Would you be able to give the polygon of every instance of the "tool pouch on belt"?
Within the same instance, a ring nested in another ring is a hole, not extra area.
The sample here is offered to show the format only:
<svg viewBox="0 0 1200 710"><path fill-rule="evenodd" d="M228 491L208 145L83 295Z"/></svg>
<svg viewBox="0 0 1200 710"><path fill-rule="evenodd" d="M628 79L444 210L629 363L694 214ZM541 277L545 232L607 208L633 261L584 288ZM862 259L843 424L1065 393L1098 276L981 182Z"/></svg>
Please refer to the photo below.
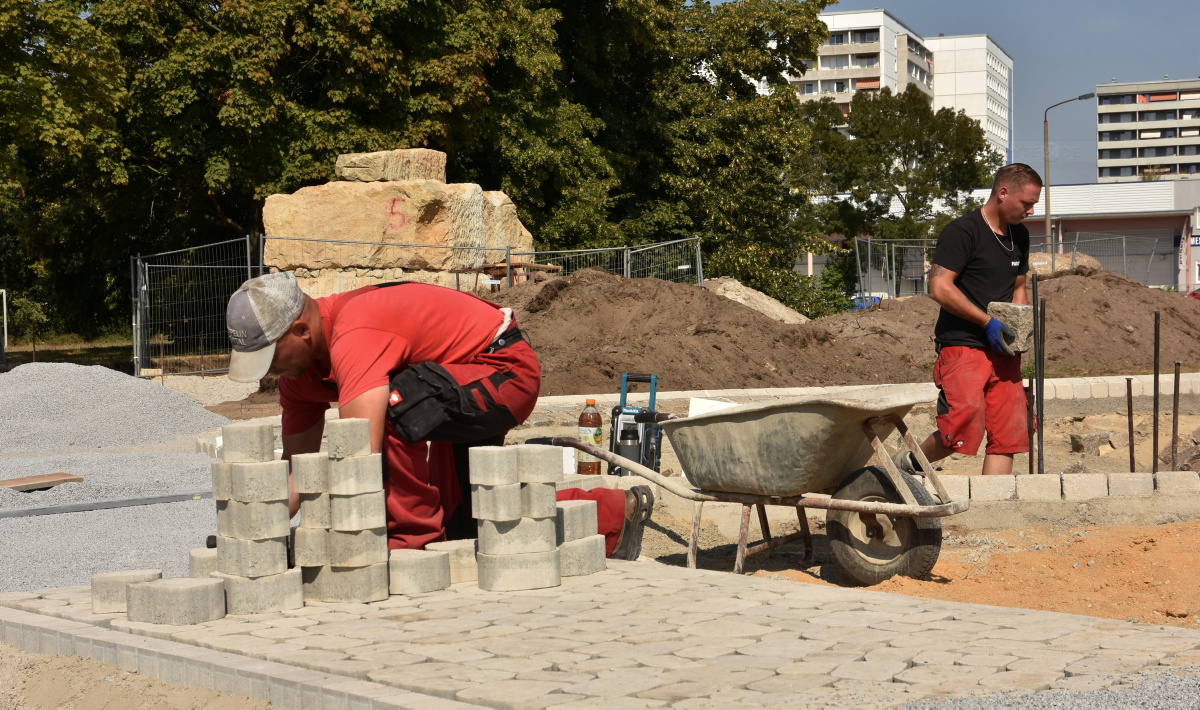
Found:
<svg viewBox="0 0 1200 710"><path fill-rule="evenodd" d="M461 414L472 411L472 403L467 401L465 393L451 375L441 366L432 362L424 362L409 367L393 375L390 381L390 395L387 415L397 433L408 442L429 440L432 433L450 420L455 413Z"/></svg>

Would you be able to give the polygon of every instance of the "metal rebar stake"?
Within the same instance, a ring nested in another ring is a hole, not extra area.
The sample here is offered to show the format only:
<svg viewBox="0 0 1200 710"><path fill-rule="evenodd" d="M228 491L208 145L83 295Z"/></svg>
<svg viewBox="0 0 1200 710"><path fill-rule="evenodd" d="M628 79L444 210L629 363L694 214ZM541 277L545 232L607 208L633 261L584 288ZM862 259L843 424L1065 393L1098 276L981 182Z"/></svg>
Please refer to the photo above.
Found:
<svg viewBox="0 0 1200 710"><path fill-rule="evenodd" d="M1039 397L1036 387L1037 380L1036 373L1038 354L1037 334L1039 325L1037 304L1038 300L1038 294L1037 275L1031 275L1032 307L1033 343L1032 356L1034 367L1034 373L1029 379L1029 395L1027 403L1027 431L1028 453L1028 474L1032 476L1035 472L1035 451L1034 440L1035 418L1035 404Z"/></svg>
<svg viewBox="0 0 1200 710"><path fill-rule="evenodd" d="M1133 413L1133 399L1132 378L1126 378L1127 419L1128 433L1129 465L1130 474L1136 472L1134 432Z"/></svg>
<svg viewBox="0 0 1200 710"><path fill-rule="evenodd" d="M1045 358L1046 302L1044 298L1040 298L1038 305L1039 311L1036 347L1037 352L1036 361L1037 392L1036 399L1038 424L1037 429L1037 471L1039 475L1044 474L1044 458L1043 454L1044 432L1044 383L1045 377L1044 366Z"/></svg>
<svg viewBox="0 0 1200 710"><path fill-rule="evenodd" d="M1152 445L1152 460L1151 473L1157 473L1158 469L1159 445L1159 395L1160 351L1160 312L1156 311L1154 315L1154 339L1153 404Z"/></svg>
<svg viewBox="0 0 1200 710"><path fill-rule="evenodd" d="M1172 471L1179 470L1178 463L1178 429L1180 394L1180 379L1181 361L1175 361L1174 366L1173 399L1172 434L1171 453Z"/></svg>

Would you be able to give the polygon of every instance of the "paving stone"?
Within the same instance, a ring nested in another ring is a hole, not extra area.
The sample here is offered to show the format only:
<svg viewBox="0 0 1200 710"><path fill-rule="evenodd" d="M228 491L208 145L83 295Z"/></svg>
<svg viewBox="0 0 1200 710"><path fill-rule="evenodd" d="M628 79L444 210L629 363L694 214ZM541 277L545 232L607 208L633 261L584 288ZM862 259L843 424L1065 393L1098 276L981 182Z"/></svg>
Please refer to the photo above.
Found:
<svg viewBox="0 0 1200 710"><path fill-rule="evenodd" d="M556 495L557 490L553 482L521 482L522 517L531 518L555 518L557 501Z"/></svg>
<svg viewBox="0 0 1200 710"><path fill-rule="evenodd" d="M197 548L189 551L189 577L198 578L204 578L209 577L211 573L217 571L217 550L214 548Z"/></svg>
<svg viewBox="0 0 1200 710"><path fill-rule="evenodd" d="M545 552L555 549L555 527L553 518L538 518L520 517L512 521L500 521L485 519L478 520L478 552L490 555L507 555Z"/></svg>
<svg viewBox="0 0 1200 710"><path fill-rule="evenodd" d="M237 576L214 572L213 576L223 581L225 592L227 613L233 615L256 614L300 608L303 604L301 572L300 568L293 568L283 573L253 578Z"/></svg>
<svg viewBox="0 0 1200 710"><path fill-rule="evenodd" d="M297 567L318 567L330 564L329 543L330 531L324 528L308 527L299 527L291 530L294 562Z"/></svg>
<svg viewBox="0 0 1200 710"><path fill-rule="evenodd" d="M688 636L715 637L732 637L757 638L778 631L768 626L744 622L739 620L722 618L679 627L679 632Z"/></svg>
<svg viewBox="0 0 1200 710"><path fill-rule="evenodd" d="M328 468L328 492L333 495L348 496L383 491L382 454L367 454L363 455L330 460Z"/></svg>
<svg viewBox="0 0 1200 710"><path fill-rule="evenodd" d="M517 452L518 480L523 483L557 483L563 480L563 464L564 456L562 447L547 445L521 445L513 447Z"/></svg>
<svg viewBox="0 0 1200 710"><path fill-rule="evenodd" d="M489 446L469 448L470 484L481 486L504 486L518 484L520 480L517 447Z"/></svg>
<svg viewBox="0 0 1200 710"><path fill-rule="evenodd" d="M1200 477L1196 472L1180 471L1169 472L1159 471L1155 476L1155 488L1157 493L1172 495L1200 493Z"/></svg>
<svg viewBox="0 0 1200 710"><path fill-rule="evenodd" d="M317 494L329 492L329 459L327 453L320 453L293 454L290 459L293 491L300 494Z"/></svg>
<svg viewBox="0 0 1200 710"><path fill-rule="evenodd" d="M232 424L222 427L222 460L226 463L251 463L272 461L275 457L274 437L273 426L269 424Z"/></svg>
<svg viewBox="0 0 1200 710"><path fill-rule="evenodd" d="M256 463L233 463L232 468L232 500L246 503L253 502L286 501L290 494L288 479L288 462L280 460Z"/></svg>
<svg viewBox="0 0 1200 710"><path fill-rule="evenodd" d="M772 638L768 636L766 640L753 643L741 647L736 650L737 654L763 656L776 656L788 658L803 658L810 654L828 649L836 643L832 641L809 640L790 638ZM849 660L858 660L857 657Z"/></svg>
<svg viewBox="0 0 1200 710"><path fill-rule="evenodd" d="M577 540L566 542L559 546L560 562L560 572L563 577L573 577L594 574L606 570L606 544L604 536L598 534ZM547 522L554 522L548 518Z"/></svg>
<svg viewBox="0 0 1200 710"><path fill-rule="evenodd" d="M331 523L331 516L330 497L328 493L320 493L318 494L299 494L299 503L300 527L329 529Z"/></svg>
<svg viewBox="0 0 1200 710"><path fill-rule="evenodd" d="M330 460L338 460L355 456L371 454L370 426L369 419L332 419L325 423L326 447Z"/></svg>
<svg viewBox="0 0 1200 710"><path fill-rule="evenodd" d="M1149 664L1145 659L1137 658L1106 657L1086 658L1066 666L1064 673L1068 676L1109 675L1121 675L1135 671Z"/></svg>
<svg viewBox="0 0 1200 710"><path fill-rule="evenodd" d="M382 491L348 496L330 495L330 529L341 531L358 531L386 527L385 499Z"/></svg>
<svg viewBox="0 0 1200 710"><path fill-rule="evenodd" d="M475 555L477 545L477 541L473 539L430 543L424 548L429 551L446 552L449 556L451 584L474 581L478 580L478 569Z"/></svg>
<svg viewBox="0 0 1200 710"><path fill-rule="evenodd" d="M357 531L346 531L330 530L327 536L328 564L335 567L362 567L375 564L386 563L388 559L388 542L385 526L373 529Z"/></svg>
<svg viewBox="0 0 1200 710"><path fill-rule="evenodd" d="M478 520L503 521L517 521L522 517L521 488L519 483L492 486L472 484L472 517Z"/></svg>
<svg viewBox="0 0 1200 710"><path fill-rule="evenodd" d="M1154 493L1154 477L1152 473L1109 473L1108 478L1109 496L1149 495Z"/></svg>
<svg viewBox="0 0 1200 710"><path fill-rule="evenodd" d="M481 552L476 555L478 566L478 583L480 588L489 591L510 591L557 587L561 584L559 551L555 549L545 552L508 555L488 555Z"/></svg>
<svg viewBox="0 0 1200 710"><path fill-rule="evenodd" d="M420 594L445 589L451 585L451 571L450 554L444 551L397 549L389 552L390 594Z"/></svg>
<svg viewBox="0 0 1200 710"><path fill-rule="evenodd" d="M743 687L770 677L774 676L775 672L769 669L755 668L739 668L725 667L718 665L708 665L700 667L679 669L665 671L660 677L667 680L707 683L712 683L724 688Z"/></svg>
<svg viewBox="0 0 1200 710"><path fill-rule="evenodd" d="M91 579L91 607L92 613L116 613L127 612L127 586L132 583L144 582L161 579L162 575L161 569L141 569L110 572L93 575Z"/></svg>
<svg viewBox="0 0 1200 710"><path fill-rule="evenodd" d="M979 681L979 685L994 691L1013 692L1035 692L1048 689L1055 683L1063 678L1062 674L1053 672L1037 671L1008 671L997 673L987 676Z"/></svg>
<svg viewBox="0 0 1200 710"><path fill-rule="evenodd" d="M352 602L363 602L380 601L388 597L388 564L383 563L360 568L311 567L302 569L303 593L305 601Z"/></svg>
<svg viewBox="0 0 1200 710"><path fill-rule="evenodd" d="M589 696L598 696L606 699L606 707L609 699L627 695L634 695L668 683L668 678L648 676L633 677L623 674L598 678L562 688L563 692L568 693Z"/></svg>
<svg viewBox="0 0 1200 710"><path fill-rule="evenodd" d="M962 666L958 665L916 665L895 675L895 681L919 685L939 685L945 683L968 683L973 685L986 676L993 674L994 670L990 668Z"/></svg>
<svg viewBox="0 0 1200 710"><path fill-rule="evenodd" d="M969 500L969 477L965 475L947 474L939 476L939 478L949 497L952 501ZM931 480L926 479L926 487L932 497L937 501L938 497L935 485L933 486Z"/></svg>
<svg viewBox="0 0 1200 710"><path fill-rule="evenodd" d="M217 535L218 571L224 574L243 577L256 577L281 574L287 570L286 537L261 540L245 540Z"/></svg>
<svg viewBox="0 0 1200 710"><path fill-rule="evenodd" d="M881 682L891 682L896 675L904 671L909 667L907 663L898 661L882 662L863 661L844 664L832 670L830 675L835 678L874 681Z"/></svg>
<svg viewBox="0 0 1200 710"><path fill-rule="evenodd" d="M1015 497L1016 489L1015 475L997 475L987 476L970 476L970 499L974 501L989 501L1010 500Z"/></svg>
<svg viewBox="0 0 1200 710"><path fill-rule="evenodd" d="M1062 477L1063 499L1070 501L1080 501L1106 497L1108 493L1108 478L1106 474L1100 473L1064 473ZM1196 480L1200 485L1200 477Z"/></svg>
<svg viewBox="0 0 1200 710"><path fill-rule="evenodd" d="M558 545L597 534L598 530L597 507L596 502L591 500L569 500L557 502L555 523L556 541Z"/></svg>
<svg viewBox="0 0 1200 710"><path fill-rule="evenodd" d="M468 702L478 702L493 705L499 704L505 707L520 705L558 691L564 684L549 682L524 680L501 680L458 691L457 699Z"/></svg>
<svg viewBox="0 0 1200 710"><path fill-rule="evenodd" d="M1005 668L1009 664L1019 660L1017 656L998 654L970 653L966 653L955 661L955 665L987 667L999 669Z"/></svg>
<svg viewBox="0 0 1200 710"><path fill-rule="evenodd" d="M792 674L788 675L778 675L752 683L747 686L750 690L767 693L795 693L830 685L836 680L833 676L825 675L807 675Z"/></svg>
<svg viewBox="0 0 1200 710"><path fill-rule="evenodd" d="M287 500L245 503L234 500L216 502L218 527L217 534L226 537L251 540L285 537L290 533L290 518Z"/></svg>
<svg viewBox="0 0 1200 710"><path fill-rule="evenodd" d="M1025 501L1059 501L1062 497L1062 483L1061 476L1056 474L1044 474L1040 475L1019 475L1015 477L1017 499Z"/></svg>
<svg viewBox="0 0 1200 710"><path fill-rule="evenodd" d="M212 485L213 499L217 501L226 501L232 499L232 464L221 462L214 462L212 465Z"/></svg>
<svg viewBox="0 0 1200 710"><path fill-rule="evenodd" d="M953 665L964 654L952 652L931 650L922 650L912 658L912 665Z"/></svg>
<svg viewBox="0 0 1200 710"><path fill-rule="evenodd" d="M182 626L196 624L221 618L226 614L224 584L219 579L171 578L129 584L127 590L127 616L129 621Z"/></svg>

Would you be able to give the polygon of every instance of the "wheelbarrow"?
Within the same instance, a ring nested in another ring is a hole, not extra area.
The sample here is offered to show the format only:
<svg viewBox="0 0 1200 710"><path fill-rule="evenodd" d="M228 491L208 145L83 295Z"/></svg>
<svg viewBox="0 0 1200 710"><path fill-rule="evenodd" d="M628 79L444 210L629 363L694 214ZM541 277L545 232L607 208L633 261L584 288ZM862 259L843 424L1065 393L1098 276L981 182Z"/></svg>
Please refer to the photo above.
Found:
<svg viewBox="0 0 1200 710"><path fill-rule="evenodd" d="M691 417L656 414L687 477L668 477L594 445L564 437L552 439L553 444L579 449L650 481L675 495L694 502L687 566L695 569L702 510L705 502L741 503L741 520L734 572L743 573L745 558L797 540L804 541L806 558L812 559L812 537L804 508L827 509L826 529L835 558L848 577L860 584L872 586L897 574L923 578L932 570L941 548L941 518L968 510L969 501L952 501L903 419L915 404L933 400L928 386L884 385L834 397L810 397L739 406ZM921 480L897 469L882 442L897 430L926 473L932 494ZM798 517L797 531L773 538L766 514L767 505L794 507ZM752 507L756 511L763 540L752 545L747 542Z"/></svg>

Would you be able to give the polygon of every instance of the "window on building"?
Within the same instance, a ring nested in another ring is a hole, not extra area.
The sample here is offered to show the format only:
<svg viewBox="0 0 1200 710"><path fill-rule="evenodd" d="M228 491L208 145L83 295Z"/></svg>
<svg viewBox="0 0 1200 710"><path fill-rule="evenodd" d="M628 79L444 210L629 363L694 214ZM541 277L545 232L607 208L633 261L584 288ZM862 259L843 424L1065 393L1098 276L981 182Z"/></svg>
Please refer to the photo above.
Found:
<svg viewBox="0 0 1200 710"><path fill-rule="evenodd" d="M846 38L844 33L834 33L830 35L827 44L834 45L839 45L844 44Z"/></svg>
<svg viewBox="0 0 1200 710"><path fill-rule="evenodd" d="M1099 169L1099 177L1134 177L1134 166L1123 166L1121 167L1105 167Z"/></svg>
<svg viewBox="0 0 1200 710"><path fill-rule="evenodd" d="M1178 92L1161 92L1157 93L1152 93L1144 95L1145 101L1152 102L1173 101L1178 100Z"/></svg>
<svg viewBox="0 0 1200 710"><path fill-rule="evenodd" d="M871 30L865 30L855 31L851 33L851 43L871 43L879 41L879 32L876 28Z"/></svg>
<svg viewBox="0 0 1200 710"><path fill-rule="evenodd" d="M1122 149L1105 149L1099 151L1099 159L1104 160L1129 159L1136 157L1136 151L1132 148L1124 148Z"/></svg>
<svg viewBox="0 0 1200 710"><path fill-rule="evenodd" d="M853 59L853 65L858 68L869 68L878 67L880 62L879 54L863 54L861 55L855 55Z"/></svg>
<svg viewBox="0 0 1200 710"><path fill-rule="evenodd" d="M1144 175L1159 176L1176 174L1177 170L1177 165L1152 165L1148 166L1139 166L1139 174Z"/></svg>
<svg viewBox="0 0 1200 710"><path fill-rule="evenodd" d="M1099 114L1099 123L1103 124L1120 123L1128 123L1136 121L1136 114L1133 112L1123 112L1119 113L1105 113Z"/></svg>
<svg viewBox="0 0 1200 710"><path fill-rule="evenodd" d="M1124 94L1122 95L1103 95L1099 97L1099 104L1102 106L1132 104L1136 103L1136 95L1132 94Z"/></svg>
<svg viewBox="0 0 1200 710"><path fill-rule="evenodd" d="M1140 148L1140 157L1145 158L1165 157L1174 156L1176 153L1176 148L1173 146L1159 146L1161 147Z"/></svg>
<svg viewBox="0 0 1200 710"><path fill-rule="evenodd" d="M1200 128L1184 128L1180 130L1180 137L1196 137L1200 136Z"/></svg>
<svg viewBox="0 0 1200 710"><path fill-rule="evenodd" d="M1129 130L1124 131L1106 131L1098 133L1100 142L1135 140L1135 131Z"/></svg>
<svg viewBox="0 0 1200 710"><path fill-rule="evenodd" d="M1177 116L1176 112L1172 110L1170 111L1149 111L1141 112L1140 116L1140 120L1146 122L1171 120L1175 120Z"/></svg>
<svg viewBox="0 0 1200 710"><path fill-rule="evenodd" d="M1179 147L1179 155L1188 156L1200 155L1200 145L1185 145Z"/></svg>
<svg viewBox="0 0 1200 710"><path fill-rule="evenodd" d="M1168 129L1164 129L1152 131L1142 131L1139 135L1139 139L1161 139L1176 138L1176 129L1172 128Z"/></svg>
<svg viewBox="0 0 1200 710"><path fill-rule="evenodd" d="M1179 96L1179 100L1183 101L1194 100L1200 100L1200 91L1182 91Z"/></svg>
<svg viewBox="0 0 1200 710"><path fill-rule="evenodd" d="M820 57L820 65L821 69L844 69L849 67L849 55L829 55Z"/></svg>
<svg viewBox="0 0 1200 710"><path fill-rule="evenodd" d="M1194 120L1200 118L1200 109L1184 109L1180 111L1180 119L1185 120Z"/></svg>
<svg viewBox="0 0 1200 710"><path fill-rule="evenodd" d="M1185 174L1192 175L1200 173L1200 163L1192 163L1188 164L1181 164L1179 167L1179 174Z"/></svg>

